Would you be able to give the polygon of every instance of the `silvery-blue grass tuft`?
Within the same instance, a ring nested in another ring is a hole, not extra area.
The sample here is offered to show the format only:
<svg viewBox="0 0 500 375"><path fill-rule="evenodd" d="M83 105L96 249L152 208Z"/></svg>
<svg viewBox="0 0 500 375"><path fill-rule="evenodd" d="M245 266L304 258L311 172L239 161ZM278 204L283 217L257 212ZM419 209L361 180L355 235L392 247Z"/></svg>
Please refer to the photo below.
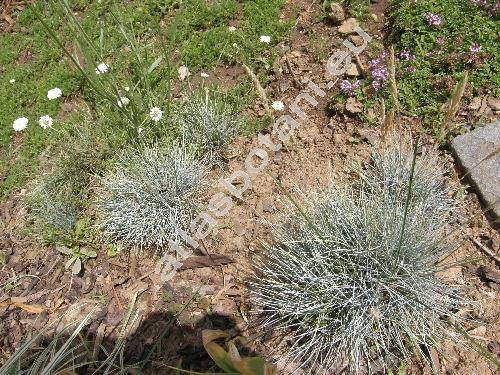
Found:
<svg viewBox="0 0 500 375"><path fill-rule="evenodd" d="M194 94L185 101L176 112L174 116L174 120L185 143L194 145L200 154L206 155L213 160L217 160L221 157L231 141L237 134L241 126L241 122L235 117L224 103L210 96L208 91L206 95Z"/></svg>
<svg viewBox="0 0 500 375"><path fill-rule="evenodd" d="M372 372L375 367L389 368L396 359L403 359L415 353L422 354L422 345L435 345L440 339L456 337L448 322L456 310L467 303L455 290L436 275L441 257L453 250L445 232L454 208L443 185L442 174L435 156L426 154L414 160L411 150L395 147L381 154L374 154L371 165L362 171L360 180L351 186L331 189L308 201L301 207L291 198L294 203L286 214L291 218L288 224L276 228L276 243L266 246L266 253L257 266L258 279L254 284L254 297L263 318L262 323L263 329L281 329L290 333L293 339L287 355L301 364L308 373L322 373L338 365L347 365L352 374L362 370Z"/></svg>
<svg viewBox="0 0 500 375"><path fill-rule="evenodd" d="M128 246L136 246L140 248L150 248L156 250L167 245L170 239L175 240L179 234L179 229L185 229L197 208L199 204L206 187L204 180L205 166L183 147L175 146L166 151L153 147L147 147L140 151L130 151L121 156L111 172L102 179L102 188L98 204L101 212L101 228L110 238Z"/></svg>
<svg viewBox="0 0 500 375"><path fill-rule="evenodd" d="M68 232L72 230L76 222L76 205L70 194L59 186L54 184L58 181L51 174L43 177L35 183L33 189L30 193L27 198L31 208L31 213L36 221L44 225L51 225L54 229Z"/></svg>

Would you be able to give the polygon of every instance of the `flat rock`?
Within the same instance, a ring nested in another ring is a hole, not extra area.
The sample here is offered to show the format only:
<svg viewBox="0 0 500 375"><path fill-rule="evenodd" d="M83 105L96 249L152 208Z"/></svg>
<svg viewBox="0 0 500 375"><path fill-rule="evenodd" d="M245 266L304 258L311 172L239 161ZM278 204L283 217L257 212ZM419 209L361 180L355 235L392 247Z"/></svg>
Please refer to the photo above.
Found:
<svg viewBox="0 0 500 375"><path fill-rule="evenodd" d="M355 63L351 63L351 64L348 69L347 68L346 75L349 77L358 77L360 74L359 70L356 64Z"/></svg>
<svg viewBox="0 0 500 375"><path fill-rule="evenodd" d="M495 111L500 111L500 98L489 98L487 101L489 107L493 109Z"/></svg>
<svg viewBox="0 0 500 375"><path fill-rule="evenodd" d="M330 5L330 11L328 12L328 16L330 20L336 24L340 24L341 22L345 20L345 13L343 8L340 4L333 2Z"/></svg>
<svg viewBox="0 0 500 375"><path fill-rule="evenodd" d="M481 106L482 102L480 97L474 97L471 101L469 105L469 109L472 110L478 110Z"/></svg>
<svg viewBox="0 0 500 375"><path fill-rule="evenodd" d="M360 113L362 112L363 108L363 106L361 102L352 97L349 97L346 102L345 107L345 108L348 112L353 114Z"/></svg>
<svg viewBox="0 0 500 375"><path fill-rule="evenodd" d="M346 20L345 20L338 29L338 33L339 32L343 34L351 34L355 32L355 30L359 25L358 21L354 18L350 18Z"/></svg>
<svg viewBox="0 0 500 375"><path fill-rule="evenodd" d="M500 121L496 122L474 130L466 134L458 136L451 143L452 148L461 166L467 174L472 185L476 190L486 207L492 207L491 211L494 218L500 217L500 125Z"/></svg>

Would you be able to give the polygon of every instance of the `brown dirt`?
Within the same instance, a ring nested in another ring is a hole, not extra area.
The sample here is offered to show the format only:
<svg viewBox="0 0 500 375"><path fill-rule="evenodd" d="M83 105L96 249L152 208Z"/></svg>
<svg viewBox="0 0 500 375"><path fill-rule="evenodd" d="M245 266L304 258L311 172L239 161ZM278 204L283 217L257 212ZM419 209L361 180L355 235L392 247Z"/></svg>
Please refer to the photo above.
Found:
<svg viewBox="0 0 500 375"><path fill-rule="evenodd" d="M254 177L242 200L236 202L229 215L219 222L217 231L204 242L207 253L227 256L234 260L232 264L181 270L172 281L164 285L154 271L156 260L147 254L138 254L135 261L126 251L111 259L100 248L98 259L85 262L85 272L77 277L64 270L65 259L52 248L41 245L41 241L25 230L26 207L22 203L24 192L18 193L1 205L0 247L7 259L0 269L0 285L4 286L8 279L21 275L33 275L24 278L10 291L3 290L0 303L10 300L41 308L43 312L34 314L17 307L0 307L0 357L7 357L32 332L40 329L69 311L54 330L60 330L65 322L82 318L98 302L105 302L98 307L88 328L89 332L101 332L106 344L116 340L121 323L134 296L138 294L135 317L128 339L127 357L138 360L146 351L185 303L189 302L197 290L201 295L177 316L154 361L150 373L171 373L165 366L176 364L181 358L184 368L207 369L210 362L202 349L200 333L202 329L225 329L235 336L240 334L251 338L247 347L251 352L278 360L286 342L282 337L269 335L264 339L251 326L253 316L246 285L252 272L252 260L262 252L262 241L271 241L270 227L277 221L286 198L273 181L274 176L290 191L310 194L333 183L340 183L352 177L349 171L352 164L367 160L371 147L380 141L379 127L366 127L357 119L338 112L332 118L326 110L328 99L335 91L326 89L327 80L324 76L324 61L317 63L311 54L310 35L327 40L330 53L343 39L334 26L317 21L319 4L302 1L293 1L301 8L300 19L289 43L277 47L284 52L274 65L270 85L266 89L270 100L282 100L287 107L304 86L302 78L310 78L329 94L320 100L318 106L305 109L307 118L281 152L275 154L266 170ZM464 314L476 320L477 324L466 327L472 337L498 357L500 338L498 295L499 284L485 277L480 265L491 271L498 270L496 263L485 258L475 265L458 266L440 275L459 287L476 303ZM432 353L440 374L498 374L497 370L476 351L446 342L440 348L442 354ZM463 193L456 223L466 235L478 240L498 253L498 234L485 216L475 194L468 190ZM249 151L258 144L255 135L235 140L229 153L230 157L225 170L213 172L215 192L217 178L244 168L244 161ZM459 176L452 158L447 152L442 152L442 162L450 171L446 182L455 193L460 187ZM240 68L233 67L210 74L225 86L245 72ZM468 238L454 256L455 260L485 255ZM430 374L430 368L409 361L407 370L411 374ZM417 126L412 119L403 119L406 129ZM380 20L383 10L379 4L373 7ZM263 113L261 103L256 103L253 113ZM380 31L370 35L382 35L380 22L373 27ZM424 138L424 147L432 144L431 138Z"/></svg>

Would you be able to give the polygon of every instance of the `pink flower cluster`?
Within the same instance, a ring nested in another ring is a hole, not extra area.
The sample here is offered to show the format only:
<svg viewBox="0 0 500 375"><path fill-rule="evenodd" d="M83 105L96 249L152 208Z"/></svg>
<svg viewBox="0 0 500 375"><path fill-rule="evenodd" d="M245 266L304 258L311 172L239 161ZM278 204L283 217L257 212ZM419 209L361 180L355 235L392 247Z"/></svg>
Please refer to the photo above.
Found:
<svg viewBox="0 0 500 375"><path fill-rule="evenodd" d="M470 48L470 52L475 53L480 52L482 48L481 45L480 45L476 43L472 43L471 47Z"/></svg>
<svg viewBox="0 0 500 375"><path fill-rule="evenodd" d="M428 12L423 15L430 26L439 26L442 22L440 17L439 16L439 15L431 13L432 12Z"/></svg>
<svg viewBox="0 0 500 375"><path fill-rule="evenodd" d="M350 95L352 95L354 90L360 87L360 82L361 81L357 80L351 83L349 80L343 80L340 85L340 89L341 91Z"/></svg>
<svg viewBox="0 0 500 375"><path fill-rule="evenodd" d="M375 90L379 90L383 86L384 86L386 81L388 77L388 72L386 62L387 53L384 51L375 59L368 61L368 67L370 71L373 81L372 79L371 85Z"/></svg>
<svg viewBox="0 0 500 375"><path fill-rule="evenodd" d="M474 55L480 52L482 48L482 46L477 43L472 43L472 44L469 49L472 54L471 56L470 54L468 61L467 59L467 63L472 63Z"/></svg>
<svg viewBox="0 0 500 375"><path fill-rule="evenodd" d="M416 57L408 51L407 50L403 50L402 52L401 50L400 57L403 59L407 61L411 61L415 60Z"/></svg>
<svg viewBox="0 0 500 375"><path fill-rule="evenodd" d="M473 6L482 8L488 10L488 16L490 17L494 17L500 10L500 2L496 2L490 5L487 0L469 0L469 3Z"/></svg>

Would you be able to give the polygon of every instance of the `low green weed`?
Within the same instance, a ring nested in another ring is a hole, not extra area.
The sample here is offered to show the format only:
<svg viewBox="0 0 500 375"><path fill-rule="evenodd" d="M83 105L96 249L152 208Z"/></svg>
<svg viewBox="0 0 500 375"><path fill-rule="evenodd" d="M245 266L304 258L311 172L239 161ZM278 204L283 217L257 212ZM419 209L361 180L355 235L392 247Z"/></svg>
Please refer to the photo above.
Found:
<svg viewBox="0 0 500 375"><path fill-rule="evenodd" d="M15 14L17 25L13 32L0 34L0 64L4 69L0 78L0 96L5 99L0 104L0 111L3 115L0 121L0 177L2 181L0 188L0 200L4 199L31 178L38 167L39 156L48 145L55 144L54 134L36 125L39 116L48 115L54 119L54 128L63 128L62 120L65 111L75 111L74 103L83 99L94 117L99 117L99 122L106 118L118 128L127 128L129 140L138 137L136 133L152 107L162 107L164 121L143 134L147 138L172 137L173 129L168 122L170 81L177 78L177 67L183 63L193 73L222 64L241 62L266 69L270 67L274 55L267 44L259 42L260 35L270 35L272 46L286 37L294 19L281 19L279 15L284 4L284 0L260 0L244 3L241 7L235 0L221 0L209 5L201 0L176 1L133 1L125 6L108 1L92 2L84 0L68 4L63 0L47 2L36 1L24 11ZM13 133L12 122L18 117L28 117L28 127L20 134ZM48 101L47 91L55 87L61 88L62 98ZM97 76L94 71L99 63L106 63L110 69L106 74ZM73 114L64 120L68 126L78 127L81 120ZM126 110L116 105L122 96L129 100ZM60 45L49 39L46 30L51 30L60 41ZM82 70L68 68L68 64L73 57ZM252 103L254 95L245 90L245 102ZM228 25L238 19L239 23L234 31L229 30ZM149 79L142 81L146 71ZM177 51L168 49L174 44ZM60 46L69 52L66 56ZM130 129L129 123L134 123L134 129Z"/></svg>
<svg viewBox="0 0 500 375"><path fill-rule="evenodd" d="M73 274L79 274L83 268L83 263L89 259L98 257L96 252L90 248L94 245L94 234L92 228L90 228L90 219L81 219L76 222L74 230L70 235L63 235L57 238L56 249L60 253L69 257L64 266L68 271L70 268Z"/></svg>
<svg viewBox="0 0 500 375"><path fill-rule="evenodd" d="M467 0L419 1L394 0L390 1L389 41L395 45L399 73L397 81L402 107L407 109L407 113L424 116L426 130L439 135L440 109L465 71L469 71L469 84L466 93L469 97L486 93L498 97L500 84L500 52L497 32L499 25L500 10L491 2Z"/></svg>

